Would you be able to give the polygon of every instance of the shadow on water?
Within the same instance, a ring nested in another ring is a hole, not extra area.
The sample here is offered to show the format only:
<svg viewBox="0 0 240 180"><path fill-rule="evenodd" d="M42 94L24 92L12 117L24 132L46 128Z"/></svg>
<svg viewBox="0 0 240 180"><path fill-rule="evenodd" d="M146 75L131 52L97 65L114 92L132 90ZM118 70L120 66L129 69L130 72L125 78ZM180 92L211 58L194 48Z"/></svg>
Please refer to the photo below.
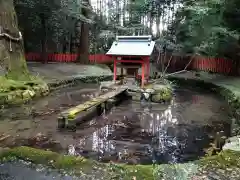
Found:
<svg viewBox="0 0 240 180"><path fill-rule="evenodd" d="M197 92L187 89L177 89L174 98L170 104L142 104L139 102L129 100L112 109L108 114L104 114L87 122L80 124L76 132L57 132L57 115L60 110L62 105L69 103L76 104L90 97L86 97L82 94L80 99L76 99L81 93L78 91L71 94L71 91L66 93L53 96L47 103L54 112L42 114L40 113L45 112L46 105L39 106L39 102L34 105L38 111L35 116L28 116L27 120L21 117L18 121L24 124L17 125L7 120L2 122L1 126L5 129L10 128L9 133L19 135L14 138L14 142L6 142L7 146L13 146L26 145L39 148L48 149L59 152L78 156L78 155L104 162L112 161L118 163L138 164L169 163L184 162L197 159L205 154L205 149L210 147L210 143L215 143L217 137L227 137L230 135L231 125L228 113L228 107L226 103L217 96L209 93ZM26 126L27 123L29 129L19 131L19 127ZM222 143L218 141L218 146L221 147ZM69 95L74 97L69 99Z"/></svg>

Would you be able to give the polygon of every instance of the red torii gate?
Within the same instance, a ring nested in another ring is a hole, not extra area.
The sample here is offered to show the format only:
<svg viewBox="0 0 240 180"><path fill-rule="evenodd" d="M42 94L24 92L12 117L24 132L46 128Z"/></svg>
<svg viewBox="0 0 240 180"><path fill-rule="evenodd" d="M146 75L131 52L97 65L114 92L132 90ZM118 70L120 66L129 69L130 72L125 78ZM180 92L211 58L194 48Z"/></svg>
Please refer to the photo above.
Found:
<svg viewBox="0 0 240 180"><path fill-rule="evenodd" d="M138 70L140 67L142 71L141 74L141 86L143 89L146 79L148 82L150 71L150 57L152 54L155 44L154 40L153 42L152 40L152 36L117 36L110 49L106 54L107 55L112 57L114 61L114 78L113 76L114 81L116 81L117 75L117 67L121 67L121 75L124 67L127 71L127 76L132 75L138 75Z"/></svg>

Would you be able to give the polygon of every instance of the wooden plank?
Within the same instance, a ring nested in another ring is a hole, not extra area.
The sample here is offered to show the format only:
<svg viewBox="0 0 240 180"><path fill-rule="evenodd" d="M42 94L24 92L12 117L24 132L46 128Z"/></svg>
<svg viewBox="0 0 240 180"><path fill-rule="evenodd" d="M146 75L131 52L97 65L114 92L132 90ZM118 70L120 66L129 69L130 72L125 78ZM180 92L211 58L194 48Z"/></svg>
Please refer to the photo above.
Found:
<svg viewBox="0 0 240 180"><path fill-rule="evenodd" d="M109 99L112 98L117 95L126 90L128 88L125 86L120 86L115 90L107 93L88 101L84 103L69 109L61 113L61 117L62 116L66 118L73 119L72 117L75 117L75 115L83 111L85 111L94 106L100 105L100 104Z"/></svg>

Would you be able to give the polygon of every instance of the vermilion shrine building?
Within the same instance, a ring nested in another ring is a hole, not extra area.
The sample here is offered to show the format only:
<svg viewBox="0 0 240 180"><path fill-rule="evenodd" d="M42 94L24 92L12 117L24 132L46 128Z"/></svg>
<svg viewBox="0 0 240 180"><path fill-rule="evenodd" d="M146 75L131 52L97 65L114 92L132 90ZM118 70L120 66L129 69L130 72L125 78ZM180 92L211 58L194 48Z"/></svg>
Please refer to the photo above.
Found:
<svg viewBox="0 0 240 180"><path fill-rule="evenodd" d="M116 81L117 75L117 67L121 67L121 76L123 73L123 69L126 69L127 75L128 76L132 77L134 76L138 76L138 69L141 68L141 87L144 87L145 81L146 83L149 79L150 71L150 58L152 54L154 49L155 43L156 42L152 41L152 36L117 36L110 49L106 54L107 55L112 57L114 62L114 78L113 76L114 81Z"/></svg>

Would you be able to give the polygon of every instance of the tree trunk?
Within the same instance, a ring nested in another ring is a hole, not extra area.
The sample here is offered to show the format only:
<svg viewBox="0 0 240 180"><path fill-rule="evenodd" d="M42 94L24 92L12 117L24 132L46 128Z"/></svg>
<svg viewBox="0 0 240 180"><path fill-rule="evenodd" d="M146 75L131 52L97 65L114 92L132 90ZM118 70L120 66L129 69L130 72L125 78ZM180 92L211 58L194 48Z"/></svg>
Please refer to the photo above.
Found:
<svg viewBox="0 0 240 180"><path fill-rule="evenodd" d="M156 37L159 38L160 36L160 24L161 10L159 5L158 7L158 13L156 19L156 27L157 25L156 29L157 27L156 32Z"/></svg>
<svg viewBox="0 0 240 180"><path fill-rule="evenodd" d="M89 54L89 30L90 28L88 23L82 22L81 26L81 30L80 43L78 51L78 56L77 61L83 64L89 64L89 56L88 58ZM89 18L89 14L88 10L83 8L82 10L82 14L87 18ZM89 0L87 0L88 5L90 5L90 4Z"/></svg>
<svg viewBox="0 0 240 180"><path fill-rule="evenodd" d="M0 60L1 64L0 64L6 71L5 75L9 78L16 80L26 80L30 77L25 58L24 52L23 39L21 38L21 34L19 30L18 25L17 18L13 2L13 0L0 0Z"/></svg>
<svg viewBox="0 0 240 180"><path fill-rule="evenodd" d="M44 13L40 13L39 18L40 16L41 22L42 33L41 44L41 55L42 63L47 63L47 32L46 23L46 19Z"/></svg>

